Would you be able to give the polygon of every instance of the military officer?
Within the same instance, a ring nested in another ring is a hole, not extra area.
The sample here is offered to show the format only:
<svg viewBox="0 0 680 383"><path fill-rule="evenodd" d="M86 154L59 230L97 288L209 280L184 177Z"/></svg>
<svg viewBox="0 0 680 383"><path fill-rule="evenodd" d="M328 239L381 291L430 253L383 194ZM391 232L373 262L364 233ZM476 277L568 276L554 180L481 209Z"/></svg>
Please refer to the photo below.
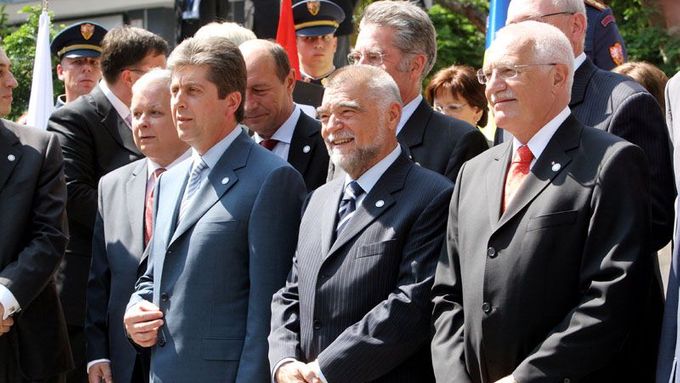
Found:
<svg viewBox="0 0 680 383"><path fill-rule="evenodd" d="M55 37L51 45L51 52L58 58L57 71L58 78L64 82L65 94L58 96L55 108L59 108L69 102L73 101L80 96L89 93L97 84L103 75L100 68L101 41L108 30L92 22L85 21L68 26Z"/></svg>
<svg viewBox="0 0 680 383"><path fill-rule="evenodd" d="M618 29L612 9L598 0L583 0L586 6L587 20L588 22L584 50L586 54L593 62L598 67L604 70L610 70L619 65L623 64L627 59L627 54L624 42Z"/></svg>

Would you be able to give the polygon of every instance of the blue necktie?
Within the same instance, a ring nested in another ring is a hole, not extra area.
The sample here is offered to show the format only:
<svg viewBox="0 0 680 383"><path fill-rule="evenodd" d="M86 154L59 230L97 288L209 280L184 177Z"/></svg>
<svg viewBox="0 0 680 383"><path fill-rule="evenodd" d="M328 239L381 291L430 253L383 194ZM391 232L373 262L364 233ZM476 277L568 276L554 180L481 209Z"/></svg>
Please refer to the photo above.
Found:
<svg viewBox="0 0 680 383"><path fill-rule="evenodd" d="M346 187L341 201L339 205L338 214L338 223L336 227L336 233L339 234L344 228L351 217L353 212L356 210L356 201L359 196L365 192L356 181L351 181Z"/></svg>
<svg viewBox="0 0 680 383"><path fill-rule="evenodd" d="M185 214L187 206L190 204L193 194L197 191L200 185L202 179L201 175L204 170L208 168L207 164L200 158L196 161L194 161L185 192L180 209L179 220L181 221Z"/></svg>

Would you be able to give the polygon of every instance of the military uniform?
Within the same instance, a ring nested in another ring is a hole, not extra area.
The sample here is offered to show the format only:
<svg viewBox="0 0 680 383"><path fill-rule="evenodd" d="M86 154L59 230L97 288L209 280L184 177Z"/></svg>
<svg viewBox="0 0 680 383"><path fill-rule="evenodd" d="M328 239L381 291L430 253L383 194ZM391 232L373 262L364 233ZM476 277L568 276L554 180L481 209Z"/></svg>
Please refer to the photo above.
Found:
<svg viewBox="0 0 680 383"><path fill-rule="evenodd" d="M623 64L627 59L627 54L624 42L617 27L615 18L613 14L612 9L597 0L584 0L586 7L588 26L586 34L584 51L596 66L604 70L610 70L619 65Z"/></svg>

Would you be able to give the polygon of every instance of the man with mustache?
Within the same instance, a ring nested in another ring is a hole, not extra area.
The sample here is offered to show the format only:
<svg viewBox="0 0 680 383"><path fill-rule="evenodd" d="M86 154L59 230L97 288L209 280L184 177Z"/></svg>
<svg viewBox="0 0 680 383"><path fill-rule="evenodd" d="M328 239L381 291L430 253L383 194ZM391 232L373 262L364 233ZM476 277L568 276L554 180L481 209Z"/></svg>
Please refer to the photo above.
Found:
<svg viewBox="0 0 680 383"><path fill-rule="evenodd" d="M278 383L305 382L357 383L362 382L430 382L434 381L428 347L430 323L429 295L435 266L444 238L446 208L452 191L452 184L447 178L414 164L396 139L396 128L401 115L401 99L397 85L384 70L368 66L344 66L328 78L322 104L318 109L323 135L332 161L347 174L335 179L310 194L301 223L295 259L285 287L273 297L269 358L273 376Z"/></svg>
<svg viewBox="0 0 680 383"><path fill-rule="evenodd" d="M656 350L633 348L630 337L642 314L645 289L652 278L652 260L650 256L648 165L643 150L617 137L579 123L568 107L573 76L574 58L567 38L556 28L533 20L503 27L488 51L486 63L478 75L493 110L496 123L511 132L515 139L493 148L463 165L451 200L445 250L437 267L432 293L434 302L432 356L437 382L478 383L543 382L626 382L639 366L629 361Z"/></svg>

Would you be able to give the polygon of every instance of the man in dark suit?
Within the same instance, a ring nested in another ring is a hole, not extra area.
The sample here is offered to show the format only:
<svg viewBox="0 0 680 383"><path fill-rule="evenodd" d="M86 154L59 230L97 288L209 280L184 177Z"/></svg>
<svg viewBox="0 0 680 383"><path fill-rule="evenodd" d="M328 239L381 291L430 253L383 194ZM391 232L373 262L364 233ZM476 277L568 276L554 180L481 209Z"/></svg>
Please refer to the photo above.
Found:
<svg viewBox="0 0 680 383"><path fill-rule="evenodd" d="M432 352L435 374L439 382L586 382L651 381L629 379L639 366L628 362L656 350L631 347L630 337L641 316L644 291L652 277L652 260L649 256L649 222L648 163L641 149L613 135L580 124L568 108L573 70L573 56L567 38L556 28L533 20L504 27L493 42L480 75L498 125L507 128L515 138L466 163L461 170L450 205L446 249L439 262L432 291L434 304Z"/></svg>
<svg viewBox="0 0 680 383"><path fill-rule="evenodd" d="M336 179L314 191L308 198L301 224L295 260L286 284L273 298L269 360L277 383L302 382L376 382L434 382L428 347L430 323L429 295L435 266L444 238L446 209L452 190L452 183L445 177L415 165L396 140L396 129L401 113L401 102L397 85L387 73L380 69L361 65L341 68L329 79L319 113L322 123L322 132L333 162L345 171L346 177Z"/></svg>
<svg viewBox="0 0 680 383"><path fill-rule="evenodd" d="M240 45L240 50L243 54L247 70L247 86L244 107L245 113L244 124L255 133L253 137L261 145L288 162L303 175L308 192L313 190L325 183L328 169L328 154L320 134L320 123L307 115L293 101L292 95L295 84L295 72L290 66L286 52L280 45L264 40L251 40Z"/></svg>
<svg viewBox="0 0 680 383"><path fill-rule="evenodd" d="M561 30L569 39L575 58L575 71L569 105L575 117L582 123L605 131L620 137L642 148L650 164L651 226L652 232L650 254L656 264L656 277L646 289L648 297L644 299L645 317L634 336L642 349L657 349L659 342L663 308L663 291L656 251L661 249L672 239L674 203L676 194L668 134L662 113L654 97L636 82L627 77L599 69L585 56L584 49L586 18L586 10L582 0L565 0L557 4L550 0L513 0L508 10L508 23L531 19L551 24ZM651 381L656 367L656 352L651 352L637 361L637 381Z"/></svg>
<svg viewBox="0 0 680 383"><path fill-rule="evenodd" d="M48 130L54 132L59 140L63 151L68 195L67 210L70 237L65 258L57 276L61 299L69 329L69 334L76 367L69 377L69 381L80 383L86 379L85 342L83 327L85 316L85 293L91 258L92 235L97 209L97 184L103 175L121 166L143 157L134 143L130 127L131 116L129 110L132 84L142 75L154 67L164 67L167 44L160 37L142 29L124 26L110 30L102 41L101 67L104 78L93 91L53 113L48 123Z"/></svg>
<svg viewBox="0 0 680 383"><path fill-rule="evenodd" d="M242 121L246 82L246 67L238 48L226 38L188 38L174 50L169 59L172 76L172 110L180 138L192 147L192 158L165 172L157 183L154 233L148 248L150 263L146 272L139 280L125 312L125 328L136 344L151 348L151 382L210 382L267 383L271 382L267 360L267 335L269 331L271 297L284 283L294 255L302 201L306 193L303 179L294 167L252 141L237 122Z"/></svg>
<svg viewBox="0 0 680 383"><path fill-rule="evenodd" d="M479 130L464 122L433 111L422 96L422 82L432 68L436 60L436 44L434 27L428 15L419 7L408 2L378 1L371 4L365 9L354 50L350 54L350 62L378 66L386 70L393 78L398 85L404 106L402 116L397 127L397 138L406 149L410 157L420 165L455 180L462 163L480 153L488 148L485 138Z"/></svg>
<svg viewBox="0 0 680 383"><path fill-rule="evenodd" d="M68 238L65 222L66 188L63 173L63 160L57 139L52 135L36 129L18 125L6 120L0 120L0 219L3 229L0 235L0 381L21 383L36 382L63 382L65 372L73 366L63 313L59 302L53 276L62 258ZM11 64L4 51L0 48L0 116L6 116L11 110L11 96L17 83L10 69Z"/></svg>
<svg viewBox="0 0 680 383"><path fill-rule="evenodd" d="M142 383L148 380L148 353L136 351L125 334L122 318L136 282L146 269L147 259L144 249L151 236L153 224L153 189L159 176L190 156L187 144L179 140L170 109L170 71L162 69L154 69L143 76L134 84L131 105L133 137L136 145L146 157L111 172L100 179L98 209L93 238L92 263L88 282L85 330L87 341L88 375L91 383L105 381Z"/></svg>

